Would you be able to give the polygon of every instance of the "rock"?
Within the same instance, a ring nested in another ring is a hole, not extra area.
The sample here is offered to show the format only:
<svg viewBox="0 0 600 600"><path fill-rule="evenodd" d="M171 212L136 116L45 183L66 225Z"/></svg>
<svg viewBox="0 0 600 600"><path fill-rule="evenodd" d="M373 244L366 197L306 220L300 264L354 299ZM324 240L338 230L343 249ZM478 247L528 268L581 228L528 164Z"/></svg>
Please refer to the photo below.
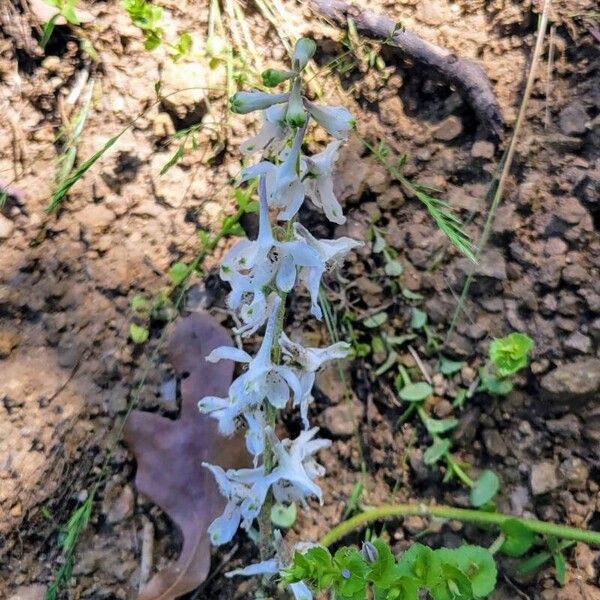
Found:
<svg viewBox="0 0 600 600"><path fill-rule="evenodd" d="M7 239L10 237L14 229L14 225L12 221L0 213L0 240Z"/></svg>
<svg viewBox="0 0 600 600"><path fill-rule="evenodd" d="M578 491L586 491L590 473L589 468L581 458L575 457L571 457L563 462L560 469L561 475L566 482L569 490Z"/></svg>
<svg viewBox="0 0 600 600"><path fill-rule="evenodd" d="M360 421L364 412L364 406L357 400L355 400L352 407L348 402L343 402L337 405L328 407L323 411L322 416L323 426L330 431L333 436L348 436L353 435L356 421ZM354 412L354 419L351 411L352 409Z"/></svg>
<svg viewBox="0 0 600 600"><path fill-rule="evenodd" d="M528 488L522 485L518 485L510 492L509 501L512 513L518 516L524 515L523 514L530 502L531 496Z"/></svg>
<svg viewBox="0 0 600 600"><path fill-rule="evenodd" d="M495 154L495 146L490 142L483 140L477 140L473 145L471 149L471 157L477 158L492 159Z"/></svg>
<svg viewBox="0 0 600 600"><path fill-rule="evenodd" d="M481 411L477 406L469 409L460 417L458 426L452 431L452 435L451 435L453 443L459 443L463 446L468 446L472 444L476 436L481 414Z"/></svg>
<svg viewBox="0 0 600 600"><path fill-rule="evenodd" d="M161 76L161 94L163 98L163 108L183 125L188 126L199 122L206 112L207 108L205 100L207 96L212 95L206 90L213 89L224 89L225 73L223 68L212 69L206 64L198 62L177 62L167 61Z"/></svg>
<svg viewBox="0 0 600 600"><path fill-rule="evenodd" d="M6 328L2 327L0 330L0 359L6 358L10 355L12 351L18 344L19 337L17 331L12 331Z"/></svg>
<svg viewBox="0 0 600 600"><path fill-rule="evenodd" d="M417 515L413 515L405 518L403 522L403 527L407 530L410 535L415 535L421 532L425 529L426 524L423 518Z"/></svg>
<svg viewBox="0 0 600 600"><path fill-rule="evenodd" d="M530 487L533 495L536 496L545 494L556 489L560 486L556 465L552 462L548 461L542 461L532 465L530 475Z"/></svg>
<svg viewBox="0 0 600 600"><path fill-rule="evenodd" d="M597 586L588 584L581 581L579 577L575 580L567 583L564 587L545 589L540 596L541 600L600 600L600 591Z"/></svg>
<svg viewBox="0 0 600 600"><path fill-rule="evenodd" d="M592 358L583 358L576 361L559 366L543 377L540 383L543 399L563 402L568 401L584 402L594 397L600 390L600 359Z"/></svg>
<svg viewBox="0 0 600 600"><path fill-rule="evenodd" d="M127 485L122 490L110 507L107 513L107 522L112 524L123 520L129 517L133 514L134 504L134 495L131 487Z"/></svg>
<svg viewBox="0 0 600 600"><path fill-rule="evenodd" d="M20 586L16 588L8 599L9 600L44 600L47 592L47 586L40 584L34 584L32 585Z"/></svg>
<svg viewBox="0 0 600 600"><path fill-rule="evenodd" d="M575 286L579 286L585 282L589 280L590 275L589 271L579 264L573 264L565 267L562 272L562 276L563 280L567 283Z"/></svg>
<svg viewBox="0 0 600 600"><path fill-rule="evenodd" d="M339 366L330 362L316 372L315 384L319 391L330 399L332 403L337 404L344 401L346 388L343 383L340 377Z"/></svg>
<svg viewBox="0 0 600 600"><path fill-rule="evenodd" d="M489 454L495 457L506 457L508 453L508 448L502 436L497 429L485 429L482 435L484 444Z"/></svg>
<svg viewBox="0 0 600 600"><path fill-rule="evenodd" d="M572 437L578 439L581 432L581 426L578 418L572 414L568 414L558 419L551 419L546 421L546 427L550 433L566 437Z"/></svg>
<svg viewBox="0 0 600 600"><path fill-rule="evenodd" d="M450 141L458 137L463 131L463 125L461 119L453 115L451 115L440 122L433 132L433 136L436 140L445 141Z"/></svg>
<svg viewBox="0 0 600 600"><path fill-rule="evenodd" d="M472 342L467 338L455 332L446 342L443 348L450 358L459 358L457 359L467 358L473 355L475 350Z"/></svg>
<svg viewBox="0 0 600 600"><path fill-rule="evenodd" d="M569 225L577 225L588 213L587 209L582 205L576 197L571 196L561 200L556 213L557 217Z"/></svg>
<svg viewBox="0 0 600 600"><path fill-rule="evenodd" d="M586 133L586 123L588 122L589 118L584 106L579 101L573 101L559 113L559 126L562 133L569 136L574 135L581 135Z"/></svg>
<svg viewBox="0 0 600 600"><path fill-rule="evenodd" d="M564 347L573 353L584 354L589 354L591 350L592 346L592 342L591 338L583 334L579 331L574 331L565 341Z"/></svg>
<svg viewBox="0 0 600 600"><path fill-rule="evenodd" d="M88 204L74 215L77 221L85 230L97 233L104 232L116 218L115 213L101 204Z"/></svg>
<svg viewBox="0 0 600 600"><path fill-rule="evenodd" d="M547 256L551 256L562 255L566 254L568 250L568 246L561 238L557 237L550 237L546 242L544 246L544 254Z"/></svg>

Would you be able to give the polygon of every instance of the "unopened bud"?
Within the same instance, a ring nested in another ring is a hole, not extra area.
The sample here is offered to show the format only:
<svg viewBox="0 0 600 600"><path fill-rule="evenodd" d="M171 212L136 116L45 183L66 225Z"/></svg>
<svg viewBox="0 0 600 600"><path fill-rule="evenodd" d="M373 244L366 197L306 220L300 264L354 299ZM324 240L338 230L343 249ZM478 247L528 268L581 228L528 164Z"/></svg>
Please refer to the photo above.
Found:
<svg viewBox="0 0 600 600"><path fill-rule="evenodd" d="M316 50L316 44L311 38L301 38L295 45L292 65L295 70L300 71L305 68L309 60L314 54Z"/></svg>
<svg viewBox="0 0 600 600"><path fill-rule="evenodd" d="M371 564L376 562L379 557L379 553L376 547L370 542L363 542L361 552L366 561Z"/></svg>
<svg viewBox="0 0 600 600"><path fill-rule="evenodd" d="M295 74L293 71L283 70L279 70L270 68L262 72L261 76L263 84L267 87L274 87L282 83L287 80L291 79Z"/></svg>

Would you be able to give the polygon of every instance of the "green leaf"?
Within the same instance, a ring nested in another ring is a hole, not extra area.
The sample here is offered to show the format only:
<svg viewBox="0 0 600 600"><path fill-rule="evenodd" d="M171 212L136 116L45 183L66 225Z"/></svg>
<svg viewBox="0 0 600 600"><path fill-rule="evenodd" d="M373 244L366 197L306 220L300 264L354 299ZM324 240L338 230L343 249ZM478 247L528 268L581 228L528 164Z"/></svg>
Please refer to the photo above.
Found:
<svg viewBox="0 0 600 600"><path fill-rule="evenodd" d="M443 548L435 551L442 563L449 564L460 570L468 579L472 587L473 595L480 598L489 596L495 588L497 576L497 568L493 557L488 550L479 546L469 545L464 545L455 549L447 549Z"/></svg>
<svg viewBox="0 0 600 600"><path fill-rule="evenodd" d="M519 557L524 555L533 545L535 541L535 534L523 523L515 519L511 519L502 524L501 530L506 539L500 549L502 553L512 557Z"/></svg>
<svg viewBox="0 0 600 600"><path fill-rule="evenodd" d="M151 305L149 301L142 295L137 294L132 297L130 304L133 311L139 314L147 314L151 309Z"/></svg>
<svg viewBox="0 0 600 600"><path fill-rule="evenodd" d="M447 432L454 428L458 425L458 420L454 418L439 419L435 419L428 417L423 420L423 422L428 432L433 435L442 434Z"/></svg>
<svg viewBox="0 0 600 600"><path fill-rule="evenodd" d="M261 77L263 84L267 87L275 87L280 84L290 79L294 76L294 72L286 70L281 70L269 68L261 73Z"/></svg>
<svg viewBox="0 0 600 600"><path fill-rule="evenodd" d="M388 316L386 312L379 312L367 318L363 321L364 326L368 328L375 328L380 326L384 324L388 320Z"/></svg>
<svg viewBox="0 0 600 600"><path fill-rule="evenodd" d="M472 600L473 596L472 585L467 576L457 567L447 563L442 563L439 574L435 577L431 576L427 582L427 588L433 600Z"/></svg>
<svg viewBox="0 0 600 600"><path fill-rule="evenodd" d="M383 588L389 587L391 583L396 577L396 567L395 558L388 545L381 539L376 539L371 542L377 550L378 554L377 560L371 566L367 576L367 579L376 585Z"/></svg>
<svg viewBox="0 0 600 600"><path fill-rule="evenodd" d="M183 142L177 149L176 151L163 166L160 171L160 176L164 175L168 171L177 163L183 158L185 150L185 145Z"/></svg>
<svg viewBox="0 0 600 600"><path fill-rule="evenodd" d="M546 552L542 552L534 555L527 559L520 564L517 570L519 574L525 575L537 570L540 567L552 557L551 553Z"/></svg>
<svg viewBox="0 0 600 600"><path fill-rule="evenodd" d="M426 325L427 321L427 314L423 311L413 306L412 310L410 326L413 329L420 329Z"/></svg>
<svg viewBox="0 0 600 600"><path fill-rule="evenodd" d="M292 503L288 506L278 503L272 505L270 518L272 523L279 528L286 529L293 526L297 517L297 508L295 503Z"/></svg>
<svg viewBox="0 0 600 600"><path fill-rule="evenodd" d="M45 23L43 28L42 37L39 43L40 47L44 49L51 37L55 27L56 20L60 14L54 14L48 22Z"/></svg>
<svg viewBox="0 0 600 600"><path fill-rule="evenodd" d="M401 291L402 291L402 294L406 299L411 300L419 301L424 299L424 296L421 295L408 289L403 287Z"/></svg>
<svg viewBox="0 0 600 600"><path fill-rule="evenodd" d="M71 24L75 25L79 25L80 22L77 16L74 6L74 2L69 4L62 7L61 13L64 18Z"/></svg>
<svg viewBox="0 0 600 600"><path fill-rule="evenodd" d="M384 251L386 247L386 243L385 240L378 231L378 230L374 228L374 233L375 239L373 245L372 251L375 253L380 253Z"/></svg>
<svg viewBox="0 0 600 600"><path fill-rule="evenodd" d="M420 544L416 543L403 553L398 562L398 574L415 578L419 583L420 586L424 586L429 579L438 577L441 570L441 565L439 560L431 548Z"/></svg>
<svg viewBox="0 0 600 600"><path fill-rule="evenodd" d="M504 379L491 374L486 367L481 367L479 371L482 389L493 395L507 395L512 391L513 385L510 379Z"/></svg>
<svg viewBox="0 0 600 600"><path fill-rule="evenodd" d="M446 376L452 375L461 370L465 363L464 361L454 361L449 359L443 355L440 355L439 360L439 369L442 374Z"/></svg>
<svg viewBox="0 0 600 600"><path fill-rule="evenodd" d="M171 282L173 286L177 286L181 284L187 277L189 273L190 269L188 265L184 263L180 262L176 262L170 267L169 271L169 275Z"/></svg>
<svg viewBox="0 0 600 600"><path fill-rule="evenodd" d="M141 344L145 343L148 339L149 335L149 331L146 327L132 323L131 323L129 327L129 335L132 341L136 344Z"/></svg>
<svg viewBox="0 0 600 600"><path fill-rule="evenodd" d="M338 570L335 585L336 596L354 597L357 592L363 592L359 597L364 597L364 592L367 584L366 577L369 568L362 554L357 549L346 547L342 547L334 555L333 561Z"/></svg>
<svg viewBox="0 0 600 600"><path fill-rule="evenodd" d="M491 343L489 351L490 359L494 365L499 376L506 377L515 373L527 366L529 358L529 353L535 344L529 336L521 333L515 332L503 338L495 339Z"/></svg>
<svg viewBox="0 0 600 600"><path fill-rule="evenodd" d="M421 402L431 395L432 395L433 391L432 387L427 382L419 382L406 385L399 391L400 398L405 401L412 402Z"/></svg>
<svg viewBox="0 0 600 600"><path fill-rule="evenodd" d="M424 463L428 465L432 465L438 462L450 449L451 443L448 439L444 438L438 438L434 441L433 445L428 448L423 455Z"/></svg>
<svg viewBox="0 0 600 600"><path fill-rule="evenodd" d="M556 574L556 578L558 582L561 586L565 586L566 582L566 563L563 554L559 552L553 555Z"/></svg>
<svg viewBox="0 0 600 600"><path fill-rule="evenodd" d="M500 482L496 474L488 469L482 472L479 478L475 482L475 486L471 489L470 496L471 504L475 507L481 507L493 499L496 495L500 486Z"/></svg>
<svg viewBox="0 0 600 600"><path fill-rule="evenodd" d="M404 269L402 265L399 261L393 259L389 259L386 263L384 267L384 273L390 277L396 277L402 275Z"/></svg>

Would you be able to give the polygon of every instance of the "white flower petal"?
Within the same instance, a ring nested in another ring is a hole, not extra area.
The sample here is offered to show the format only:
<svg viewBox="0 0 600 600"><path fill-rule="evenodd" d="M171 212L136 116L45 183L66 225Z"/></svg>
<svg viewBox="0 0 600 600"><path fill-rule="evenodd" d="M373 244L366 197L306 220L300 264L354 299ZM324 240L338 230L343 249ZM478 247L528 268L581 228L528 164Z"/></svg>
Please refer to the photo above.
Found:
<svg viewBox="0 0 600 600"><path fill-rule="evenodd" d="M348 135L350 131L355 125L355 121L352 115L346 108L341 106L337 107L320 106L308 100L305 100L305 105L314 119L332 135L338 139L345 139Z"/></svg>
<svg viewBox="0 0 600 600"><path fill-rule="evenodd" d="M286 254L279 260L279 266L276 277L276 284L279 290L283 292L289 292L293 288L296 278L296 266L292 254Z"/></svg>
<svg viewBox="0 0 600 600"><path fill-rule="evenodd" d="M271 405L279 409L283 409L286 405L289 399L290 394L288 385L282 376L278 372L278 371L274 369L269 372L266 378L265 391L265 396Z"/></svg>
<svg viewBox="0 0 600 600"><path fill-rule="evenodd" d="M208 529L209 536L213 545L220 545L230 542L239 526L241 515L241 510L237 503L232 501L227 503L224 513L212 522Z"/></svg>
<svg viewBox="0 0 600 600"><path fill-rule="evenodd" d="M249 565L243 568L233 570L225 573L226 577L230 578L234 576L251 576L269 574L276 574L280 571L279 561L276 559L272 559Z"/></svg>
<svg viewBox="0 0 600 600"><path fill-rule="evenodd" d="M231 360L235 362L248 363L251 361L252 357L245 351L236 347L230 346L223 346L214 349L205 359L209 362L215 363L221 360Z"/></svg>
<svg viewBox="0 0 600 600"><path fill-rule="evenodd" d="M304 582L300 582L292 583L288 587L293 595L295 600L313 600L313 596L311 592Z"/></svg>

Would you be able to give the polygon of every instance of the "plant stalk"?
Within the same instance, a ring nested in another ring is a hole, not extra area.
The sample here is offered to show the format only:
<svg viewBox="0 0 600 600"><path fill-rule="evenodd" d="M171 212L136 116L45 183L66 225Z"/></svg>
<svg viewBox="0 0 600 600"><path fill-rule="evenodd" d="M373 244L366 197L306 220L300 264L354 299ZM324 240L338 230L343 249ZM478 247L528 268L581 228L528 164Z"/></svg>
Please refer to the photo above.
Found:
<svg viewBox="0 0 600 600"><path fill-rule="evenodd" d="M554 524L538 520L497 513L490 513L476 510L456 508L447 506L431 506L423 504L399 504L397 505L385 505L366 511L339 524L321 538L320 544L327 547L338 541L351 532L373 521L415 515L468 522L480 524L501 526L510 520L516 520L533 532L544 535L553 536L564 540L579 541L596 546L600 546L600 532L585 530L573 527Z"/></svg>

